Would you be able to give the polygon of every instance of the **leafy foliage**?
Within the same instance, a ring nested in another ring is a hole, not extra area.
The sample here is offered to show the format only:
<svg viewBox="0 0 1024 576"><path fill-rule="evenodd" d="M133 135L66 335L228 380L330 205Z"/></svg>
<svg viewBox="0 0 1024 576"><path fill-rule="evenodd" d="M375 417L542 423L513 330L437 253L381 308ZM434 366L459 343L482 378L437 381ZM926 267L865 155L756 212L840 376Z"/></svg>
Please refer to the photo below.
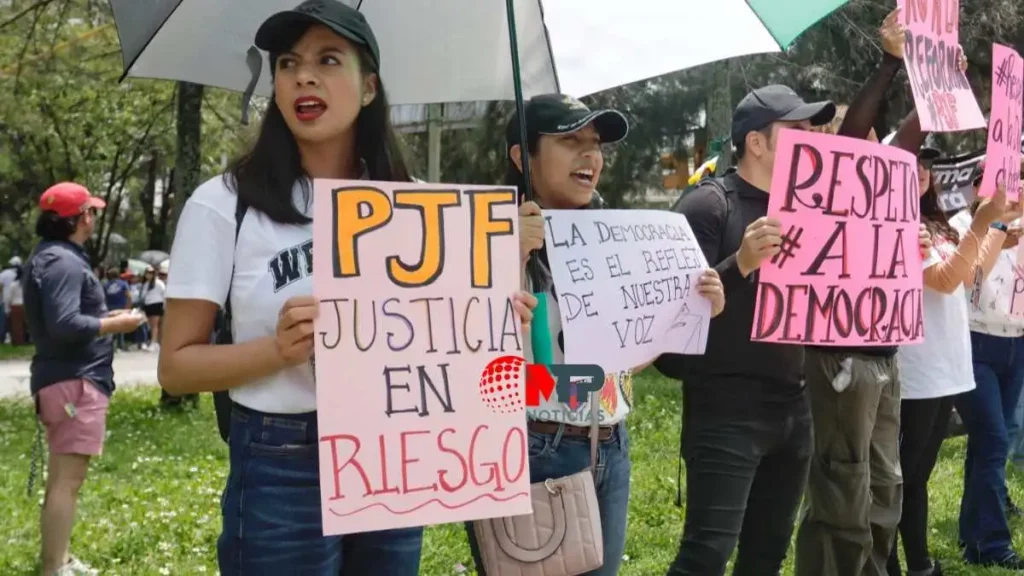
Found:
<svg viewBox="0 0 1024 576"><path fill-rule="evenodd" d="M97 263L114 256L110 240L115 229L137 250L168 246L166 206L172 206L168 174L174 164L175 85L171 82L128 79L118 84L122 66L117 35L108 3L85 0L43 0L34 2L15 1L0 10L0 192L0 255L28 252L32 245L31 226L37 197L47 186L62 180L77 180L109 203L99 220L96 236L87 248ZM203 168L219 167L222 156L236 145L237 139L228 135L236 129L213 118L207 124L213 128L202 158ZM236 100L233 95L218 94L210 98L221 109Z"/></svg>

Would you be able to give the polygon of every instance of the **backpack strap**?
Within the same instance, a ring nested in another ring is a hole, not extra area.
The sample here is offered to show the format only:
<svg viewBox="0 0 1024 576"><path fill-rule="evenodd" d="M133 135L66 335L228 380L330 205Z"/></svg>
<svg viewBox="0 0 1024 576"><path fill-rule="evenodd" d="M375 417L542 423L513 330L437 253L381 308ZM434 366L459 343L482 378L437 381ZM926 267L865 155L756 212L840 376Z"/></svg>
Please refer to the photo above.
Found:
<svg viewBox="0 0 1024 576"><path fill-rule="evenodd" d="M228 391L213 392L214 404L219 432L225 442L229 441L230 434L231 414L232 402ZM229 288L221 316L216 337L216 344L233 344L231 300L231 289L235 269L234 258L233 259L231 278L229 282ZM234 245L237 249L238 236L248 208L247 203L238 196L235 213L235 240Z"/></svg>

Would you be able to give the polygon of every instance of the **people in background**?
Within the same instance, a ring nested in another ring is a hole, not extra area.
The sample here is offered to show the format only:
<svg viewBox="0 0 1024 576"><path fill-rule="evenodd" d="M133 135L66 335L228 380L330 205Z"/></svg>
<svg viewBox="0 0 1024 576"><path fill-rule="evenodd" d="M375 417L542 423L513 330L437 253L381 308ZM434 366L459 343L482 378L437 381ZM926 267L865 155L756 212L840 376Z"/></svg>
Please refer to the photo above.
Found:
<svg viewBox="0 0 1024 576"><path fill-rule="evenodd" d="M0 272L0 303L4 302L6 289L14 282L17 275L17 269L21 267L22 262L19 256L12 256L7 264ZM3 306L0 306L0 345L5 344L8 332L9 334L7 313Z"/></svg>
<svg viewBox="0 0 1024 576"><path fill-rule="evenodd" d="M106 302L108 310L131 310L133 303L130 286L120 275L116 267L112 267L107 270L107 278L104 284L104 289L106 297ZM125 350L125 334L117 334L116 339L118 349Z"/></svg>
<svg viewBox="0 0 1024 576"><path fill-rule="evenodd" d="M46 431L49 452L45 496L41 513L42 572L45 576L96 573L68 553L79 493L92 458L101 454L106 434L106 415L110 397L114 389L112 335L132 332L143 318L123 311L108 312L103 286L92 270L82 246L94 233L97 211L106 206L102 200L91 195L85 187L65 181L50 188L40 198L40 215L35 229L41 240L29 258L22 280L26 316L36 347L30 370L31 391L35 399L38 416Z"/></svg>
<svg viewBox="0 0 1024 576"><path fill-rule="evenodd" d="M25 324L23 290L21 283L23 272L21 266L14 268L15 275L13 281L9 282L3 292L3 301L0 307L4 308L11 336L11 342L13 346L21 346L26 344L28 340L27 328Z"/></svg>
<svg viewBox="0 0 1024 576"><path fill-rule="evenodd" d="M804 347L752 342L750 336L754 316L758 268L780 250L781 223L767 214L777 139L780 129L806 130L829 123L836 113L832 102L805 103L791 88L775 85L752 90L738 105L733 115L732 136L739 168L721 178L705 179L676 206L686 217L708 261L720 275L728 304L722 314L711 321L705 355L688 357L684 363L683 426L682 452L686 463L686 516L681 545L668 574L683 576L722 576L739 541L734 575L778 575L788 550L797 510L804 493L813 446L810 406L803 381Z"/></svg>
<svg viewBox="0 0 1024 576"><path fill-rule="evenodd" d="M1009 429L1024 386L1024 317L1011 315L1014 291L1020 211L1018 203L990 226L1006 236L999 250L993 247L983 254L966 285L975 389L955 397L955 404L967 431L967 453L964 468L964 485L960 509L959 532L965 560L969 564L1024 568L1013 548L1008 516L1011 505L1006 487L1005 467L1010 448ZM972 221L983 201L978 195L985 169L983 162L977 169L973 184L975 200L969 208L955 215L950 222L962 236L969 235Z"/></svg>
<svg viewBox="0 0 1024 576"><path fill-rule="evenodd" d="M900 347L898 354L901 388L901 427L900 458L904 481L904 497L899 531L909 572L923 576L941 574L941 566L930 554L928 543L928 483L947 429L955 396L975 389L965 285L974 281L979 263L985 261L993 251L1000 251L1007 233L991 226L1005 217L1005 193L1002 189L991 199L984 201L975 213L965 234L961 235L950 223L940 208L935 183L931 173L931 164L939 154L936 150L922 149L918 159L921 221L929 228L934 245L924 265L923 282L923 326L926 337L923 343ZM890 555L889 575L902 574L895 545Z"/></svg>
<svg viewBox="0 0 1024 576"><path fill-rule="evenodd" d="M145 349L158 353L160 349L160 336L161 322L164 315L165 292L166 288L165 282L158 277L156 269L151 266L145 272L141 288L141 300L144 312L147 318L149 331L149 338Z"/></svg>

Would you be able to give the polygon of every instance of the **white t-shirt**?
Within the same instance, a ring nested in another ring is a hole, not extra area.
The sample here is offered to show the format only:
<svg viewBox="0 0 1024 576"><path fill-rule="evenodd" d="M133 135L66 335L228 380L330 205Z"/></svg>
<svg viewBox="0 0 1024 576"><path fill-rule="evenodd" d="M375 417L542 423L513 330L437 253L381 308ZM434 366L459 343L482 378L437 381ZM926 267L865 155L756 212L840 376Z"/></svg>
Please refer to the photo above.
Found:
<svg viewBox="0 0 1024 576"><path fill-rule="evenodd" d="M12 268L7 268L0 271L0 302L4 302L4 296L6 291L6 287L15 282L16 274L16 270Z"/></svg>
<svg viewBox="0 0 1024 576"><path fill-rule="evenodd" d="M3 303L5 311L9 313L12 306L23 306L24 304L22 287L20 282L16 281L13 281L8 283L4 292Z"/></svg>
<svg viewBox="0 0 1024 576"><path fill-rule="evenodd" d="M991 271L982 284L979 304L981 308L976 308L972 302L975 297L973 283L969 284L966 290L968 305L970 331L1001 337L1017 337L1024 336L1024 317L1010 315L1010 310L1016 276L1014 270L1017 257L1017 246L1001 251ZM963 236L971 226L972 217L966 209L951 217L951 223Z"/></svg>
<svg viewBox="0 0 1024 576"><path fill-rule="evenodd" d="M633 383L633 376L631 370L606 374L604 386L600 393L599 425L606 426L616 424L624 420L631 410ZM585 398L581 398L576 410L571 410L566 399L556 399L556 392L552 392L551 399L541 398L540 406L527 408L527 414L530 419L552 422L562 422L577 426L590 426L590 404ZM548 327L551 335L552 345L553 363L558 364L564 363L564 350L559 344L559 335L562 331L558 302L550 292L545 293L548 310ZM530 338L525 338L524 357L528 363L533 363L533 353Z"/></svg>
<svg viewBox="0 0 1024 576"><path fill-rule="evenodd" d="M217 176L201 185L188 200L180 217L173 246L166 295L170 299L200 299L224 306L230 288L232 312L232 333L235 343L275 336L279 311L289 298L313 294L312 267L312 225L280 225L256 210L249 209L235 240L237 195L225 185L222 176ZM312 366L301 364L230 390L230 396L237 403L258 411L289 414L312 412L316 410L316 393ZM312 193L307 204L304 200L300 186L297 182L293 190L295 205L300 211L312 216Z"/></svg>
<svg viewBox="0 0 1024 576"><path fill-rule="evenodd" d="M962 282L952 294L943 294L925 286L923 291L924 343L900 346L897 354L899 365L902 399L913 400L946 397L969 391L975 388L972 363L972 354L968 323L966 291ZM925 269L949 258L956 250L957 246L939 235L933 238L934 245L924 265Z"/></svg>
<svg viewBox="0 0 1024 576"><path fill-rule="evenodd" d="M148 306L149 305L162 304L165 300L166 287L164 282L158 278L155 279L152 288L147 281L142 285L143 297L143 304Z"/></svg>

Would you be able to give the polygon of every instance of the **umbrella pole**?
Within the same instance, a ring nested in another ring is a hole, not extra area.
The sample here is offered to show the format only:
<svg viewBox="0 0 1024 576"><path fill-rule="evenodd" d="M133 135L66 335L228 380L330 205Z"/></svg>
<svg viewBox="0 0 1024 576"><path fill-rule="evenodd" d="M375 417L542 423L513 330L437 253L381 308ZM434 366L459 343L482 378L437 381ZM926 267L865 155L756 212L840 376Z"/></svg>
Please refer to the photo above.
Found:
<svg viewBox="0 0 1024 576"><path fill-rule="evenodd" d="M514 8L514 0L506 0L506 6L511 52L514 92L520 133L522 171L524 179L524 201L529 201L533 199L532 189L529 165L529 155L527 137L527 132L521 76Z"/></svg>
<svg viewBox="0 0 1024 576"><path fill-rule="evenodd" d="M533 355L533 363L544 365L553 364L553 344L549 328L546 292L549 287L546 275L542 273L537 253L533 251L527 261L526 272L531 281L535 296L538 300L530 330L531 344ZM507 19L509 31L515 100L520 133L521 163L524 185L523 202L533 200L529 161L528 141L515 20L514 0L506 0Z"/></svg>

